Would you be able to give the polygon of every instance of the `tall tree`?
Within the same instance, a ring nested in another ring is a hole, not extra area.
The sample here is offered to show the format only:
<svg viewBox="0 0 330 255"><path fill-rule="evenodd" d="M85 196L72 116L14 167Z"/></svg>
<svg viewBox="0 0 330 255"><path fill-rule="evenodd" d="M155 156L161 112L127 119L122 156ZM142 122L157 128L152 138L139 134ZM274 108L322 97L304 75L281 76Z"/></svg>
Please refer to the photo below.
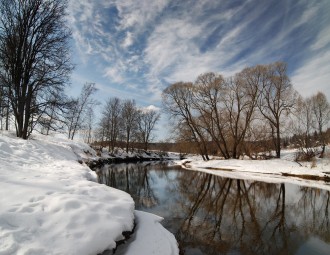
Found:
<svg viewBox="0 0 330 255"><path fill-rule="evenodd" d="M122 117L122 121L123 131L126 142L126 152L128 153L130 142L134 133L136 133L139 114L139 113L134 100L125 100L123 103L122 111L121 113Z"/></svg>
<svg viewBox="0 0 330 255"><path fill-rule="evenodd" d="M145 110L141 110L139 115L138 122L139 134L140 140L144 145L144 149L146 150L148 149L148 145L152 139L152 133L154 130L156 124L159 120L160 118L160 114L156 110L144 109Z"/></svg>
<svg viewBox="0 0 330 255"><path fill-rule="evenodd" d="M217 75L214 73L207 73L199 75L194 84L194 96L192 102L193 107L196 109L199 114L199 118L201 122L201 126L207 131L216 145L221 154L225 158L229 158L230 156L228 141L226 138L228 129L229 122L225 116L223 109L224 107L224 103L223 96L225 84L225 79L221 75Z"/></svg>
<svg viewBox="0 0 330 255"><path fill-rule="evenodd" d="M37 0L0 0L0 84L6 88L7 94L15 119L17 136L26 139L35 123L40 120L39 115L43 112L45 107L52 107L51 94L58 98L63 91L73 67L70 62L69 46L70 30L67 25L66 19L66 8L67 4L65 0L51 0L47 1Z"/></svg>
<svg viewBox="0 0 330 255"><path fill-rule="evenodd" d="M312 96L311 100L312 102L312 110L315 120L315 127L317 130L319 134L322 145L321 157L323 157L325 151L326 141L324 130L327 126L327 125L330 121L330 106L325 95L321 92L318 92L316 95Z"/></svg>
<svg viewBox="0 0 330 255"><path fill-rule="evenodd" d="M283 117L287 114L288 115L292 110L297 98L297 94L293 88L289 78L287 75L287 67L285 63L281 62L276 62L266 66L267 70L267 82L263 84L263 88L260 88L261 92L261 96L258 105L260 111L269 124L272 133L273 141L276 153L276 157L280 159L281 151L281 126L283 121Z"/></svg>
<svg viewBox="0 0 330 255"><path fill-rule="evenodd" d="M121 117L122 103L120 99L115 97L116 98L109 98L106 103L106 104L102 113L102 116L101 125L103 125L103 129L104 131L105 137L109 142L109 151L113 151L116 145L116 143L120 133L121 123Z"/></svg>
<svg viewBox="0 0 330 255"><path fill-rule="evenodd" d="M232 78L227 80L224 95L225 113L227 117L227 121L229 122L229 131L231 143L231 158L238 158L242 153L243 148L242 147L249 128L250 128L250 124L254 117L254 113L257 106L258 99L260 95L259 88L260 83L263 83L263 69L257 66L253 68L248 68L239 73Z"/></svg>
<svg viewBox="0 0 330 255"><path fill-rule="evenodd" d="M200 125L200 119L197 118L195 112L193 105L195 99L194 92L194 88L192 83L177 82L171 85L164 90L162 94L163 105L166 112L170 114L170 116L178 121L178 128L187 127L194 142L196 142L200 153L204 160L208 160L207 141L204 134L202 129L202 125Z"/></svg>
<svg viewBox="0 0 330 255"><path fill-rule="evenodd" d="M313 127L315 124L315 119L313 115L312 100L311 98L305 98L299 97L296 104L294 112L294 119L292 124L293 132L297 135L298 139L296 142L299 146L299 152L296 159L299 160L310 160L315 157L316 151L315 149L316 143L315 139L312 137Z"/></svg>

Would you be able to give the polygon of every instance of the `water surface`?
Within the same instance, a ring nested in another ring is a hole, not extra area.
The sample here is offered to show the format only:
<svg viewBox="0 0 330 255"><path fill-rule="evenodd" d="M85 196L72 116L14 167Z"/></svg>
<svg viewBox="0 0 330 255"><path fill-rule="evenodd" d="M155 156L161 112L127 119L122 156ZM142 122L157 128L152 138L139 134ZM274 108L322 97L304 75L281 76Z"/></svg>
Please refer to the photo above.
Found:
<svg viewBox="0 0 330 255"><path fill-rule="evenodd" d="M298 186L291 184L275 184L260 182L225 178L200 172L185 170L162 163L141 164L117 164L107 165L98 170L99 182L125 191L131 194L136 204L136 209L153 213L164 217L163 226L174 234L179 244L181 254L190 255L211 254L292 254L302 255L313 254L330 254L330 218L329 214L330 200L330 191Z"/></svg>

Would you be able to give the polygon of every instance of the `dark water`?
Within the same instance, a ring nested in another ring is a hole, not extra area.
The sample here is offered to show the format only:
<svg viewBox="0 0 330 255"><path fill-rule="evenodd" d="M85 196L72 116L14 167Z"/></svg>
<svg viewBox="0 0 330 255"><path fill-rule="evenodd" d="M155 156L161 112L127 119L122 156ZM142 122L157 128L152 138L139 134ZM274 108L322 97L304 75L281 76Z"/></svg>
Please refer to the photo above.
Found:
<svg viewBox="0 0 330 255"><path fill-rule="evenodd" d="M163 226L173 233L179 243L181 253L186 255L215 254L295 254L299 255L316 254L330 254L330 191L310 188L289 184L275 184L253 181L230 179L199 172L183 170L163 164L116 164L114 165L107 165L98 170L99 176L99 182L125 191L131 194L136 204L136 209L153 213L164 217Z"/></svg>

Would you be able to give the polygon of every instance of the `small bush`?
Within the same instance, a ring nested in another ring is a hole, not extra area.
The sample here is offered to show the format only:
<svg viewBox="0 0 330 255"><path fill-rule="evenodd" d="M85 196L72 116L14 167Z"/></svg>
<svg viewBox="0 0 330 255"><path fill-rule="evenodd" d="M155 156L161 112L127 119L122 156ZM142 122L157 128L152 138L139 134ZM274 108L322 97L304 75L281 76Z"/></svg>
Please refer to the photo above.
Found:
<svg viewBox="0 0 330 255"><path fill-rule="evenodd" d="M295 159L295 161L306 161L310 162L311 161L315 158L318 153L318 150L315 148L300 148L296 154Z"/></svg>

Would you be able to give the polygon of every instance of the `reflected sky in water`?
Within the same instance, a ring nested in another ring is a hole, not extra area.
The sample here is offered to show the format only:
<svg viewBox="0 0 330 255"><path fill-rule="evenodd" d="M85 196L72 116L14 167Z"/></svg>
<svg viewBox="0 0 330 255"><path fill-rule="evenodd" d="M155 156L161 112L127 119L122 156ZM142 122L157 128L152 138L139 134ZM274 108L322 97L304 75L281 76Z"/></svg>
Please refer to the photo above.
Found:
<svg viewBox="0 0 330 255"><path fill-rule="evenodd" d="M119 164L107 165L97 171L99 178L99 182L125 191L131 194L136 204L136 209L153 213L164 217L163 225L174 234L179 243L182 254L188 255L211 254L295 254L299 255L316 254L330 254L330 191L287 184L273 184L254 181L229 179L200 172L182 170L177 167L169 167L165 163L159 164L151 163L149 164Z"/></svg>

